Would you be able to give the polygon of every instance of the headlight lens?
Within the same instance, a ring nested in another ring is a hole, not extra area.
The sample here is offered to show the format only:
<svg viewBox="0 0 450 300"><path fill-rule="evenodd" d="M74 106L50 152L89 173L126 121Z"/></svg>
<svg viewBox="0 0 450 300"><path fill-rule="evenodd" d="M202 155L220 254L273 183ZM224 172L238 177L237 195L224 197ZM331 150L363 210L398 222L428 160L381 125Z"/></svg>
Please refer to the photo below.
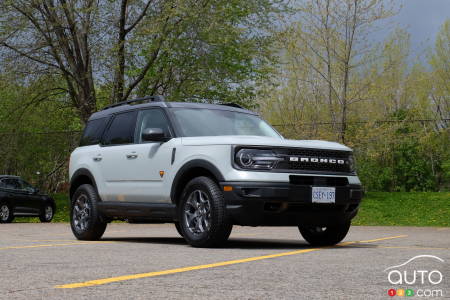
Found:
<svg viewBox="0 0 450 300"><path fill-rule="evenodd" d="M350 172L354 172L356 170L356 166L355 161L353 154L352 154L350 155L349 155L348 159Z"/></svg>
<svg viewBox="0 0 450 300"><path fill-rule="evenodd" d="M284 160L284 158L278 157L274 152L270 150L256 149L241 149L235 153L235 162L240 168L249 169L271 169L275 166L278 161Z"/></svg>

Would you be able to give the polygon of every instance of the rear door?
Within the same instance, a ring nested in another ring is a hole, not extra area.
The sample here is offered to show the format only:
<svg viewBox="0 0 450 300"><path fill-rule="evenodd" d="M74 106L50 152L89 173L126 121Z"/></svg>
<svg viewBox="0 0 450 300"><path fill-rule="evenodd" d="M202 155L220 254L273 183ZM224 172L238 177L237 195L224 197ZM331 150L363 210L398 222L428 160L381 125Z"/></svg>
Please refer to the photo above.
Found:
<svg viewBox="0 0 450 300"><path fill-rule="evenodd" d="M101 145L98 149L97 158L97 165L104 181L104 186L101 197L105 201L133 201L133 180L135 177L135 166L132 164L136 145L134 143L135 132L137 115L137 111L129 111L114 115L112 120L103 137Z"/></svg>

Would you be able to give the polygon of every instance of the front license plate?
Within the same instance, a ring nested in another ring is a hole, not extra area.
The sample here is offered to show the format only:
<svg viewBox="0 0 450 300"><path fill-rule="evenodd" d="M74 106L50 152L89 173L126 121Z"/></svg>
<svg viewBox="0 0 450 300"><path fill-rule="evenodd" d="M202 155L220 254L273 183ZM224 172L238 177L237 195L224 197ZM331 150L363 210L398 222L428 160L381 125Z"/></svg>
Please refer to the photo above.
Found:
<svg viewBox="0 0 450 300"><path fill-rule="evenodd" d="M312 203L335 203L335 198L336 192L334 187L312 187Z"/></svg>

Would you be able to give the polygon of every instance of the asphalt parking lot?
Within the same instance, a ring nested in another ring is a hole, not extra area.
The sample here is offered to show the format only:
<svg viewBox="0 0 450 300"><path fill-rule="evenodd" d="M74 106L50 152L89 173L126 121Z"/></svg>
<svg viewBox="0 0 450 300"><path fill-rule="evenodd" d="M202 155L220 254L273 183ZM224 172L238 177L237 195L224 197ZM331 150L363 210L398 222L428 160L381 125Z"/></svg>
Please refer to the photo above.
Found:
<svg viewBox="0 0 450 300"><path fill-rule="evenodd" d="M290 227L234 227L228 247L217 249L197 249L187 245L171 224L148 225L117 223L109 225L103 239L97 242L85 242L74 240L68 224L59 223L49 224L14 223L0 225L0 299L222 299L387 299L389 288L410 288L416 292L421 288L429 288L419 284L407 286L403 285L394 286L388 282L386 268L401 264L418 255L431 255L441 258L444 262L429 258L421 258L412 263L421 263L420 268L431 268L439 270L444 276L440 284L429 286L432 290L442 289L442 298L450 298L450 228L384 227L353 227L345 240L339 246L324 248L311 248L301 237L297 229Z"/></svg>

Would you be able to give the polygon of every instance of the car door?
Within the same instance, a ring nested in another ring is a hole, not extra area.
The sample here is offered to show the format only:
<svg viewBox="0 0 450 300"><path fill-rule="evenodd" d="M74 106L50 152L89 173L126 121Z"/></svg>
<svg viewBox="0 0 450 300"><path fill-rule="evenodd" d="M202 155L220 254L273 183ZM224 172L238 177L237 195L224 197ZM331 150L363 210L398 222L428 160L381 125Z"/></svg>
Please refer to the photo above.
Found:
<svg viewBox="0 0 450 300"><path fill-rule="evenodd" d="M162 108L153 108L139 111L135 137L134 154L138 156L129 162L133 165L134 172L132 179L134 183L134 189L136 193L136 201L153 203L170 202L169 196L163 196L164 181L168 176L171 171L171 166L172 154L174 150L174 140L170 139L166 142L150 142L142 140L142 132L146 129L155 128L159 128L163 130L165 137L169 138L174 136L169 120L164 112Z"/></svg>
<svg viewBox="0 0 450 300"><path fill-rule="evenodd" d="M143 110L133 116L131 112L119 114L112 120L111 125L106 132L104 140L104 146L101 153L102 159L100 163L102 175L105 179L106 191L104 196L109 201L144 202L164 202L168 200L161 197L161 190L165 174L168 170L171 164L172 147L170 142L165 143L157 142L141 142L141 135L143 129L150 128L162 128L168 138L172 133L167 117L161 108L153 108L151 109ZM137 128L132 120L139 119ZM118 141L126 141L126 144L117 144ZM124 114L129 114L126 116L121 116ZM123 130L127 128L130 130Z"/></svg>
<svg viewBox="0 0 450 300"><path fill-rule="evenodd" d="M23 214L27 214L32 212L30 208L28 207L27 206L26 199L25 195L21 189L21 185L19 179L17 178L6 178L8 179L3 179L6 193L7 191L7 196L10 202L13 206L14 212L16 213Z"/></svg>
<svg viewBox="0 0 450 300"><path fill-rule="evenodd" d="M42 197L37 193L36 194L36 190L32 185L21 179L19 179L19 185L20 183L22 193L24 198L23 203L24 201L24 206L33 213L38 214L39 214L43 205Z"/></svg>
<svg viewBox="0 0 450 300"><path fill-rule="evenodd" d="M95 161L104 181L104 186L101 197L105 201L133 201L133 185L132 180L134 171L133 166L130 162L131 158L130 155L134 150L134 140L137 116L137 111L129 111L114 115L102 139L101 145L98 149Z"/></svg>

